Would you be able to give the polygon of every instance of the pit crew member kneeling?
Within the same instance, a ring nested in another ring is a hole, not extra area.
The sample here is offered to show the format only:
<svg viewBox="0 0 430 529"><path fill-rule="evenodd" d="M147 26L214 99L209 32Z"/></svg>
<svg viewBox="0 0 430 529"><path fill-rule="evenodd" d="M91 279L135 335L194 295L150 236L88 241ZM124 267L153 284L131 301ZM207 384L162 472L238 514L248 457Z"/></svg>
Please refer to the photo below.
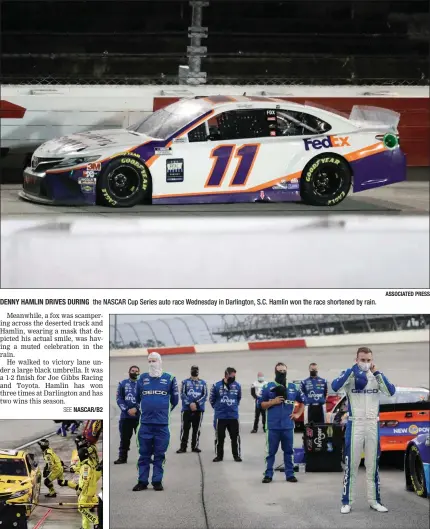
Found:
<svg viewBox="0 0 430 529"><path fill-rule="evenodd" d="M380 443L379 434L379 409L381 392L389 396L394 395L396 390L394 385L378 370L373 362L373 353L368 347L360 347L357 352L355 365L343 372L332 383L332 389L336 392L343 389L346 393L349 405L349 415L345 435L345 469L341 513L345 514L350 513L357 474L363 449L365 453L365 458L368 502L371 508L378 512L388 512L387 508L381 504L379 472Z"/></svg>
<svg viewBox="0 0 430 529"><path fill-rule="evenodd" d="M266 449L267 453L266 460L266 469L262 483L270 483L273 478L273 466L275 461L275 457L280 443L284 454L284 460L286 480L290 482L296 482L298 481L294 474L294 452L293 448L294 438L294 419L300 418L304 408L302 392L296 388L295 384L287 382L287 366L283 363L278 363L275 367L275 381L267 384L263 387L261 396L258 401L258 405L263 409L267 410L266 425ZM294 411L297 402L299 405L296 411Z"/></svg>

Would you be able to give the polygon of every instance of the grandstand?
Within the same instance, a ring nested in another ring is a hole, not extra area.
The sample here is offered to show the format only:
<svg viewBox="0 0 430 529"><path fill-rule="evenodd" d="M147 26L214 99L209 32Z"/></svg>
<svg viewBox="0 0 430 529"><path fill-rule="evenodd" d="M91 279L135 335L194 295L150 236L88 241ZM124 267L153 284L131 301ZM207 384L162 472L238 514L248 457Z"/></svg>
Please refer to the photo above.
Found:
<svg viewBox="0 0 430 529"><path fill-rule="evenodd" d="M428 84L429 20L429 2L425 0L248 0L209 0L204 2L179 0L101 1L38 1L4 0L2 4L2 83L77 84L88 83L157 84L178 84L179 66L193 63L195 69L207 74L207 82L211 84L286 84L293 83L316 84Z"/></svg>

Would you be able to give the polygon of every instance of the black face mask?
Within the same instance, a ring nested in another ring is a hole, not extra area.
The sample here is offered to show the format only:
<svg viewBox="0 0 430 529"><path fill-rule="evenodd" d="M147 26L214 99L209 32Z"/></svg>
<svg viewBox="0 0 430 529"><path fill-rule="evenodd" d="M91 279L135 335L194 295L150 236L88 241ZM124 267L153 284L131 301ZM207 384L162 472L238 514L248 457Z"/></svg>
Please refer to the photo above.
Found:
<svg viewBox="0 0 430 529"><path fill-rule="evenodd" d="M198 377L199 373L199 370L197 369L191 369L191 376L194 377Z"/></svg>
<svg viewBox="0 0 430 529"><path fill-rule="evenodd" d="M310 376L313 377L317 376L318 372L317 370L311 370L310 372Z"/></svg>
<svg viewBox="0 0 430 529"><path fill-rule="evenodd" d="M227 379L227 384L233 384L231 383L235 382L235 376L228 376Z"/></svg>
<svg viewBox="0 0 430 529"><path fill-rule="evenodd" d="M287 374L282 372L276 371L275 377L275 381L279 384L283 385L284 387L286 384L286 382Z"/></svg>
<svg viewBox="0 0 430 529"><path fill-rule="evenodd" d="M137 373L129 373L129 375L130 379L135 380L138 378L139 374Z"/></svg>

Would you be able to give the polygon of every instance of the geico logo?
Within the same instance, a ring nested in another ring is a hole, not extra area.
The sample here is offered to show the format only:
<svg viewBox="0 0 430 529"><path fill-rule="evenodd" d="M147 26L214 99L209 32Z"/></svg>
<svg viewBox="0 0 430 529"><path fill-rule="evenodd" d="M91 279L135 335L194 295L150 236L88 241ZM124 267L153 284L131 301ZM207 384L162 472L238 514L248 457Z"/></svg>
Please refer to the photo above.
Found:
<svg viewBox="0 0 430 529"><path fill-rule="evenodd" d="M314 139L310 138L308 139L304 139L305 150L308 151L312 148L318 150L323 148L340 147L350 146L349 137L328 136L322 139Z"/></svg>
<svg viewBox="0 0 430 529"><path fill-rule="evenodd" d="M347 487L349 478L349 458L347 455L345 458L345 471L343 485L343 495L346 495L347 491Z"/></svg>
<svg viewBox="0 0 430 529"><path fill-rule="evenodd" d="M167 391L155 390L149 390L145 391L146 390L142 391L142 395L168 395Z"/></svg>
<svg viewBox="0 0 430 529"><path fill-rule="evenodd" d="M377 393L379 392L379 389L363 389L365 390L352 389L352 393L364 393L368 394Z"/></svg>

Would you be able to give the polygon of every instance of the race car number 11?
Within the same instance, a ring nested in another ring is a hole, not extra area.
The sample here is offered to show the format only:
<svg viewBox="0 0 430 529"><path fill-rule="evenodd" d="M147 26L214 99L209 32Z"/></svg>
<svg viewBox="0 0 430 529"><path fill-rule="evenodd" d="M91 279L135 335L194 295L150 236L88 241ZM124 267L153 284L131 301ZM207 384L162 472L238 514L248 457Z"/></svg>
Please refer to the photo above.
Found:
<svg viewBox="0 0 430 529"><path fill-rule="evenodd" d="M240 159L235 172L230 182L229 186L242 186L246 185L247 181L255 162L256 157L260 148L260 144L248 144L238 147L231 145L221 145L212 150L210 157L215 160L212 168L206 182L205 187L219 187L222 185L234 153L234 157Z"/></svg>

